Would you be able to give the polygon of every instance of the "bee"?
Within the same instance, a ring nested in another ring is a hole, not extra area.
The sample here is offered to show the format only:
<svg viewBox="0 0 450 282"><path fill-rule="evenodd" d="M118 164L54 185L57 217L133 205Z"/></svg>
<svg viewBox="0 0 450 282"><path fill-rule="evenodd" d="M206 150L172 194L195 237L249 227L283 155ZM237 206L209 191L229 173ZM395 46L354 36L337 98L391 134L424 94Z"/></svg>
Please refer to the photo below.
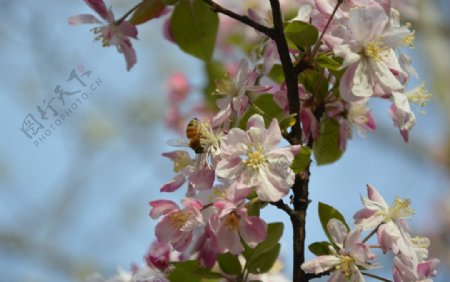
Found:
<svg viewBox="0 0 450 282"><path fill-rule="evenodd" d="M196 118L191 119L186 128L186 140L174 139L169 140L168 143L169 145L179 147L189 147L197 154L203 154L207 155L211 154L216 154L218 150L219 146L219 136L214 133L209 122L201 122Z"/></svg>
<svg viewBox="0 0 450 282"><path fill-rule="evenodd" d="M206 152L206 149L207 145L205 141L206 141L205 130L204 125L196 118L192 118L194 119L190 120L186 128L186 136L189 140L189 144L188 146L194 150L196 154L201 154Z"/></svg>

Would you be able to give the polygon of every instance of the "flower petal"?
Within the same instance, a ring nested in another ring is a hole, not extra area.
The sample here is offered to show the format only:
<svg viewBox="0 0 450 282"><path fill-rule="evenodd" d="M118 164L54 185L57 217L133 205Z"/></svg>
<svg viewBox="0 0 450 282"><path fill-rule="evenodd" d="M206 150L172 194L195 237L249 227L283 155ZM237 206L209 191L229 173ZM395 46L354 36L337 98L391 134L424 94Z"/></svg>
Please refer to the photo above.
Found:
<svg viewBox="0 0 450 282"><path fill-rule="evenodd" d="M81 15L73 16L69 17L68 22L70 25L87 24L100 23L100 22L95 16L88 14L79 14Z"/></svg>

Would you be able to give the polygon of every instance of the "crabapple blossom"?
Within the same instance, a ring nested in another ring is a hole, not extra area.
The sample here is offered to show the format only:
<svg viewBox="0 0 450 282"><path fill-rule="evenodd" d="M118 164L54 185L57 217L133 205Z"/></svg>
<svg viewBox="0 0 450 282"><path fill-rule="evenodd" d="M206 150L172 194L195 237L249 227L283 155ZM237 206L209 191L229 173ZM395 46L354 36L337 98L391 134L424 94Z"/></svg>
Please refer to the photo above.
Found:
<svg viewBox="0 0 450 282"><path fill-rule="evenodd" d="M248 92L252 92L261 93L271 88L269 87L254 85L258 76L255 70L249 70L249 65L247 60L241 59L235 78L230 75L224 79L217 81L216 86L215 95L221 96L216 103L220 110L213 119L212 124L214 128L228 122L232 114L236 114L238 118L241 117L248 107L249 98L245 94Z"/></svg>
<svg viewBox="0 0 450 282"><path fill-rule="evenodd" d="M169 265L171 248L169 244L158 242L160 241L156 241L151 245L150 249L144 258L148 266L150 266L158 269L162 271L168 267Z"/></svg>
<svg viewBox="0 0 450 282"><path fill-rule="evenodd" d="M222 158L217 165L216 170L217 176L226 179L237 181L246 185L255 187L256 192L260 200L264 201L273 202L277 201L287 194L294 181L295 176L290 167L294 157L300 148L299 145L280 148L275 147L281 142L282 136L278 123L276 119L272 121L268 129L265 128L263 117L255 113L248 121L247 126L248 130L244 131L238 128L232 128L227 135L223 137L221 146Z"/></svg>
<svg viewBox="0 0 450 282"><path fill-rule="evenodd" d="M209 268L213 267L217 260L217 254L219 254L217 237L211 229L210 225L208 223L201 234L198 238L193 248L193 252L198 252L198 259L201 265L205 266L205 267Z"/></svg>
<svg viewBox="0 0 450 282"><path fill-rule="evenodd" d="M131 43L130 38L137 39L138 32L136 26L125 20L117 21L114 19L114 15L111 9L108 10L103 0L84 0L86 4L96 12L101 18L107 22L107 24L101 26L93 29L94 34L99 34L96 38L96 40L102 39L103 46L109 47L111 45L115 45L120 53L123 53L126 61L128 72L136 62L136 54ZM83 14L76 16L69 17L69 24L73 25L77 25L81 23L86 24L98 24L102 22L93 15L87 14Z"/></svg>
<svg viewBox="0 0 450 282"><path fill-rule="evenodd" d="M303 263L301 267L306 273L313 273L317 274L328 271L332 271L331 276L328 281L340 282L353 281L357 282L365 281L358 267L359 266L365 269L371 269L377 267L377 265L369 262L375 258L375 256L370 250L368 246L359 239L360 234L362 230L359 228L349 232L346 226L340 221L334 218L327 223L327 229L333 242L339 249L335 249L332 245L329 246L331 254L320 256L310 261Z"/></svg>
<svg viewBox="0 0 450 282"><path fill-rule="evenodd" d="M395 256L394 261L394 268L393 272L394 282L433 282L430 278L436 276L437 272L436 268L439 261L438 259L434 259L423 261L418 264L416 269L412 269L399 258Z"/></svg>
<svg viewBox="0 0 450 282"><path fill-rule="evenodd" d="M168 200L160 200L152 201L149 203L152 208L149 215L154 219L156 219L163 215L164 215L163 219L156 225L155 232L156 236L159 242L164 243L170 243L174 249L181 252L187 249L191 242L193 237L193 231L197 228L205 225L201 211L203 207L201 202L195 199L189 198L185 198L182 202L185 207L181 210L178 205L172 201Z"/></svg>
<svg viewBox="0 0 450 282"><path fill-rule="evenodd" d="M389 17L381 6L375 4L365 7L358 7L350 10L349 15L348 22L343 44L334 47L335 54L344 58L344 66L348 66L341 81L340 88L340 93L343 98L348 101L355 101L365 97L375 96L375 87L379 87L380 94L392 94L393 91L402 91L404 87L391 70L392 63L389 60L396 60L395 56L391 53L393 49L399 46L407 46L411 45L414 37L414 33L410 32L407 27L392 26Z"/></svg>
<svg viewBox="0 0 450 282"><path fill-rule="evenodd" d="M188 180L188 196L192 196L195 192L195 190L201 190L210 189L213 185L215 176L214 171L207 166L205 162L196 161L189 156L189 153L183 150L174 151L161 154L174 162L174 172L179 173L168 182L161 187L161 192L172 192L178 189Z"/></svg>
<svg viewBox="0 0 450 282"><path fill-rule="evenodd" d="M430 96L423 85L406 92L410 77L417 77L411 58L400 51L400 47L411 47L415 35L408 24L401 26L399 8L413 0L305 0L243 1L233 0L185 1L142 1L117 20L102 0L84 0L106 23L91 15L80 15L69 18L70 24L91 23L101 25L93 30L105 46L115 45L125 57L128 71L137 61L130 39L138 36L136 26L169 9L175 13L164 22L163 35L185 52L203 60L207 76L205 104L189 105L189 112L183 109L192 88L184 74L176 73L168 79L166 124L186 136L182 139L170 140L168 144L193 150L177 150L161 154L173 162L174 177L160 188L160 192L174 192L187 183L187 190L181 206L170 200L151 200L150 218L159 219L155 229L156 241L144 257L147 266L122 273L109 281L188 280L285 281L275 270L283 228L280 222L266 224L259 211L268 205L277 207L291 219L294 237L293 281L302 281L330 274L329 282L363 282L365 275L387 280L367 271L378 267L372 248L384 254L393 252L393 278L395 282L431 281L436 272L437 259L428 259L429 239L411 236L405 221L413 214L409 200L396 198L390 207L373 186L368 185L368 196L361 199L365 207L354 214L355 228L348 227L339 211L323 203L319 203L319 218L331 242L317 242L310 246L311 251L321 255L304 263L305 223L311 167L331 163L340 158L356 128L361 135L376 129L376 122L368 105L372 96L391 101L390 116L406 142L416 121L413 104L423 106ZM246 55L238 65L225 59ZM174 264L177 274L166 275ZM377 245L367 243L376 234ZM364 239L360 239L361 233L372 230ZM222 68L229 74L220 80ZM291 202L282 200L291 192ZM239 47L242 52L237 52L230 42ZM209 91L215 82L215 91ZM213 100L218 108L210 106Z"/></svg>
<svg viewBox="0 0 450 282"><path fill-rule="evenodd" d="M222 253L228 251L232 254L237 255L243 252L244 248L241 242L241 237L250 247L254 247L266 238L267 226L265 222L258 217L254 216L248 216L247 211L245 207L237 207L234 203L226 201L218 201L213 204L217 211L210 219L210 225L216 236L218 250Z"/></svg>
<svg viewBox="0 0 450 282"><path fill-rule="evenodd" d="M410 201L407 199L396 198L390 207L376 189L372 185L367 185L368 197L363 197L362 200L365 208L359 211L354 215L355 223L363 229L368 229L377 227L378 240L383 251L386 252L391 249L396 255L400 252L404 255L410 257L414 257L414 251L410 243L410 237L408 228L404 220L414 214L413 210L410 206Z"/></svg>

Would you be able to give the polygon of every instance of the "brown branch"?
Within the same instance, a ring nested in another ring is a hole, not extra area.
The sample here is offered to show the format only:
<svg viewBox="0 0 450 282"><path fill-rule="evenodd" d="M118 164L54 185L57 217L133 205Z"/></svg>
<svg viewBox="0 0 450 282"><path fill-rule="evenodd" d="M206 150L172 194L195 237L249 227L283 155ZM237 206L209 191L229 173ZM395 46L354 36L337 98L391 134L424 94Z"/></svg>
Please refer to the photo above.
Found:
<svg viewBox="0 0 450 282"><path fill-rule="evenodd" d="M211 0L202 0L211 7L212 11L226 15L246 25L251 27L260 32L271 38L274 36L274 31L270 28L260 24L248 17L243 15L240 15L228 9L227 9Z"/></svg>
<svg viewBox="0 0 450 282"><path fill-rule="evenodd" d="M300 101L298 95L298 79L291 59L290 54L284 32L284 28L279 0L270 0L274 25L274 35L272 39L275 41L277 47L285 77L285 81L287 89L287 96L289 104L289 110L290 114L296 114L296 122L292 129L292 133L288 141L292 144L300 144L301 142L300 106Z"/></svg>
<svg viewBox="0 0 450 282"><path fill-rule="evenodd" d="M291 58L284 32L284 28L281 9L279 0L270 0L274 25L274 37L272 38L276 44L284 73L290 114L296 114L296 122L288 136L288 141L294 145L298 145L302 143L302 133L300 119L300 101L298 93L298 72L294 67ZM305 230L306 218L306 213L309 202L308 196L309 174L309 166L303 175L297 174L292 188L293 196L294 216L290 216L293 230L293 282L302 282L309 281L310 277L300 268L304 262L306 229Z"/></svg>
<svg viewBox="0 0 450 282"><path fill-rule="evenodd" d="M291 218L296 216L296 215L295 211L288 206L288 205L283 202L283 200L280 200L276 202L270 202L271 205L275 206L280 209L286 212Z"/></svg>

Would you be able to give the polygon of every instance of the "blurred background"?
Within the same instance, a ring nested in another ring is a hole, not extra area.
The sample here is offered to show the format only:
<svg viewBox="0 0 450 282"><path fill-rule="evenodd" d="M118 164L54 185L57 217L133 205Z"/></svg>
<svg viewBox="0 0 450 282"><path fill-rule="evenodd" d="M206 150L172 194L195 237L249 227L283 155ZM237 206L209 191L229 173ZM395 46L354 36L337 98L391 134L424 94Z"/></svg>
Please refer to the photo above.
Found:
<svg viewBox="0 0 450 282"><path fill-rule="evenodd" d="M139 27L139 41L133 41L139 61L130 72L126 71L124 59L114 48L103 48L99 42L94 42L88 25L74 27L67 24L68 16L93 12L80 0L60 1L0 0L0 194L0 281L81 281L96 272L111 276L120 268L128 270L132 263L141 264L143 256L154 239L155 222L148 217L148 201L169 197L175 201L181 198L181 193L160 195L159 188L173 176L171 161L161 157L161 153L172 149L165 142L178 134L166 128L164 119L167 113L167 77L176 72L185 72L192 87L192 96L201 95L205 82L202 62L187 55L162 37L163 20L152 21ZM401 1L409 11L405 16L417 33L416 47L411 52L421 80L425 80L433 98L425 108L416 110L418 123L411 133L409 144L404 144L387 113L389 105L383 102L371 104L380 129L362 139L356 133L342 159L333 165L312 168L310 195L311 201L307 224L307 243L325 239L317 215L317 202L322 201L340 209L350 223L354 212L361 208L360 194L366 195L365 184L370 183L377 187L390 203L396 195L411 199L416 214L410 224L415 234L431 237L431 256L442 260L437 281L450 281L450 131L450 78L450 4L447 0ZM286 223L281 256L287 276L291 273L291 227L285 215L270 206L262 213L267 222L279 221L282 217ZM138 1L111 1L106 2L113 7L119 17ZM57 108L52 98L58 90L63 92L66 108ZM23 125L33 125L34 130L40 130L37 138L29 138ZM56 123L53 111L65 113L65 118ZM419 85L421 81L412 80L411 87ZM86 74L74 77L72 72ZM41 113L49 119L43 121Z"/></svg>

